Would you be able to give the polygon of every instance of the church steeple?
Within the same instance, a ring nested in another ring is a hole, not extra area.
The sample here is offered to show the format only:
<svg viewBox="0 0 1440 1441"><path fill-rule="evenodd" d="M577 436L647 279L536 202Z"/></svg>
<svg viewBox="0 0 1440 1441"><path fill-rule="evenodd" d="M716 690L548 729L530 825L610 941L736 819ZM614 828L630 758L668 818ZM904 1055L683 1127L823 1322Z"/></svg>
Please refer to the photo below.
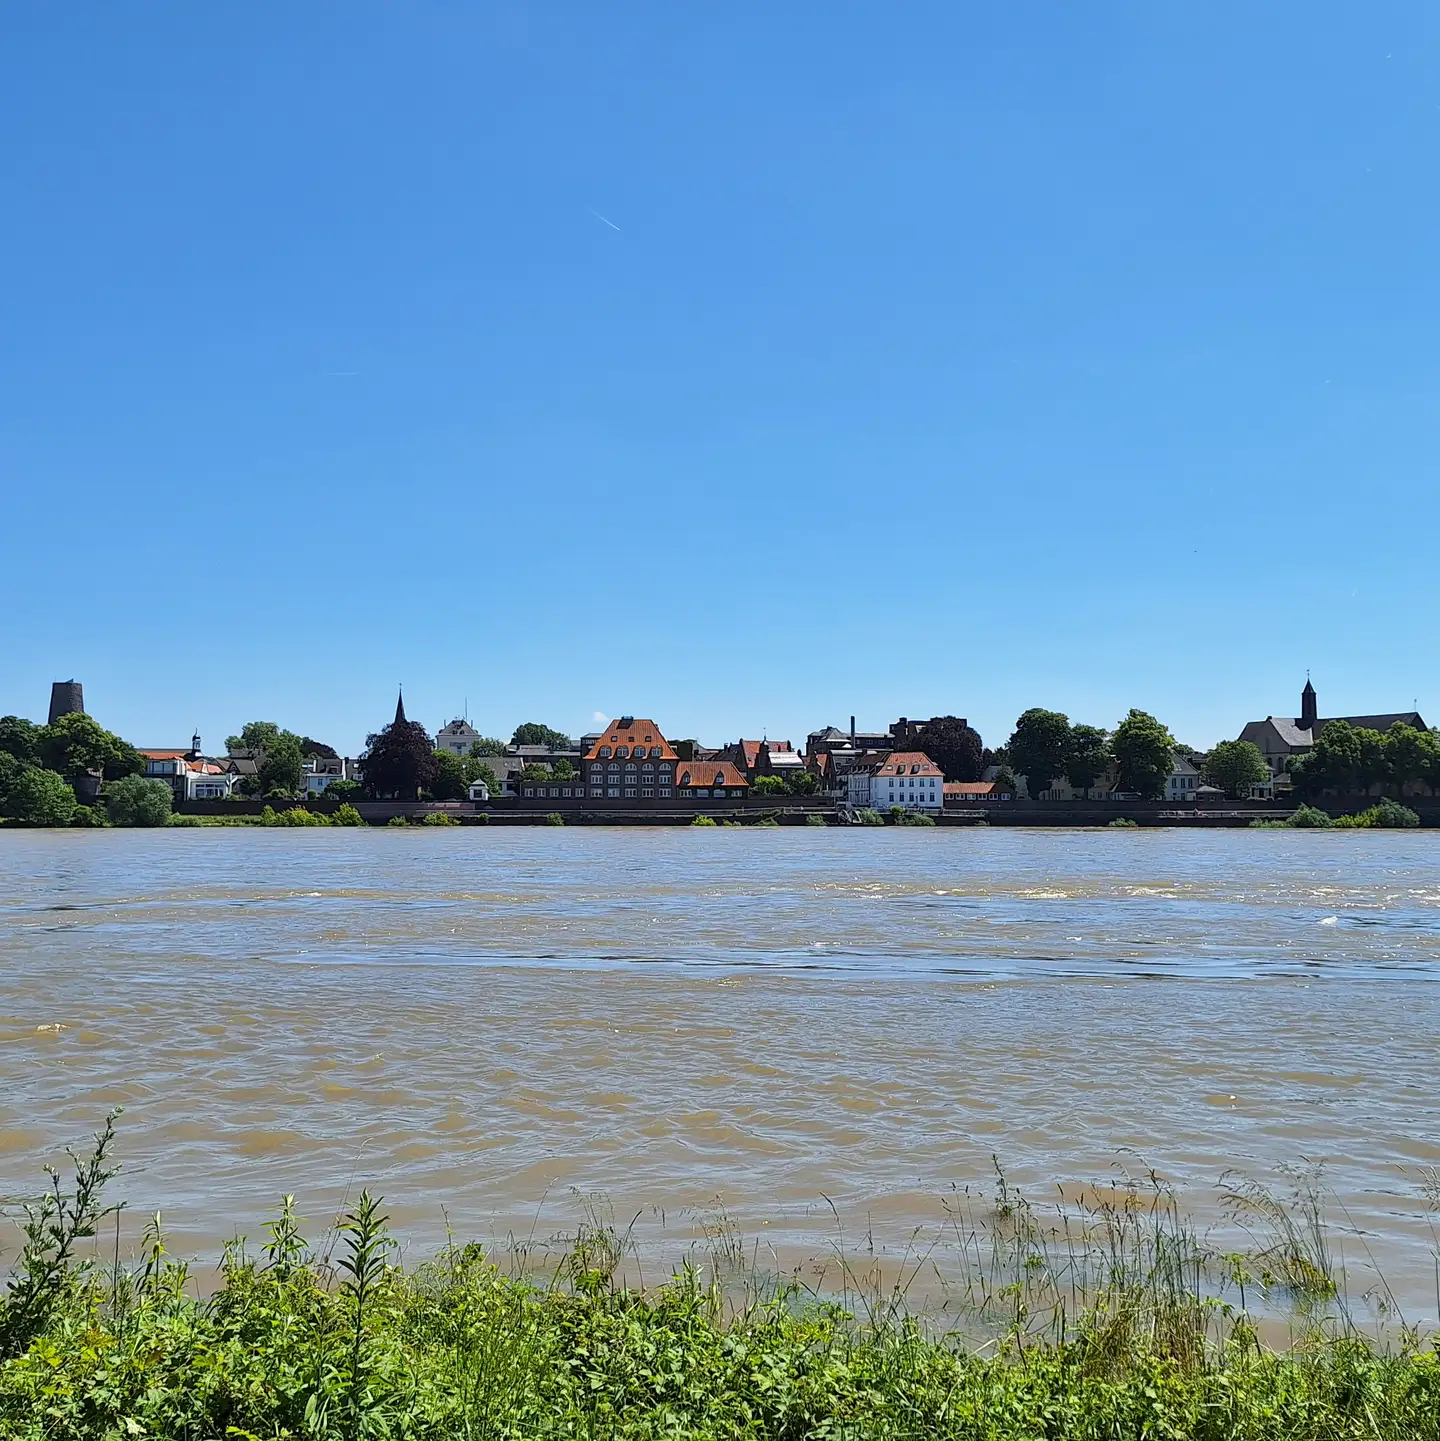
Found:
<svg viewBox="0 0 1440 1441"><path fill-rule="evenodd" d="M1317 694L1307 674L1307 680L1301 696L1301 714L1297 721L1300 729L1307 730L1313 730L1318 718L1318 709Z"/></svg>
<svg viewBox="0 0 1440 1441"><path fill-rule="evenodd" d="M394 723L397 725L405 724L407 720L403 703L403 686L398 693L397 704Z"/></svg>

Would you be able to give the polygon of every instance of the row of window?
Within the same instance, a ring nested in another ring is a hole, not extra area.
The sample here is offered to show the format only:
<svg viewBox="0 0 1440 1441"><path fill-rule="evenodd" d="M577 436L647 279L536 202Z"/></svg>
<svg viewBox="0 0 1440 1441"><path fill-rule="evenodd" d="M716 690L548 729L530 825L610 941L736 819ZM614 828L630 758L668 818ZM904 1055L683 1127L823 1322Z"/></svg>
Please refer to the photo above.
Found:
<svg viewBox="0 0 1440 1441"><path fill-rule="evenodd" d="M631 748L625 745L619 745L613 749L613 753L616 757L625 758L631 754ZM649 747L648 755L657 758L663 754L663 747L656 745ZM638 745L633 748L633 755L638 758L644 757L647 753L646 746ZM602 746L598 752L599 758L609 758L612 754L612 748L608 746Z"/></svg>
<svg viewBox="0 0 1440 1441"><path fill-rule="evenodd" d="M623 769L628 774L639 770L648 773L654 772L656 768L653 763L647 762L642 766L637 767L636 763L632 761L626 764ZM590 767L590 773L592 778L600 777L607 767L592 763ZM618 774L622 768L618 761L611 761L607 770ZM662 762L659 767L659 772L668 773L672 770L671 762Z"/></svg>

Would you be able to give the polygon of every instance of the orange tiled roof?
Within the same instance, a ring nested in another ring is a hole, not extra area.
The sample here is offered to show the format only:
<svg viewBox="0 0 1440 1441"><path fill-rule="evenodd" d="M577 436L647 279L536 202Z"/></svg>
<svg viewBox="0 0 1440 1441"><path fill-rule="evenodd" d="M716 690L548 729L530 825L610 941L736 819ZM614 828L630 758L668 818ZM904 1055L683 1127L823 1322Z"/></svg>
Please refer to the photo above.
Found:
<svg viewBox="0 0 1440 1441"><path fill-rule="evenodd" d="M622 727L617 720L607 725L582 759L587 761L599 758L602 748L609 747L612 758L617 747L621 745L629 746L643 745L649 748L657 745L661 746L660 758L674 760L678 758L674 749L652 720L637 718L626 718L630 723Z"/></svg>
<svg viewBox="0 0 1440 1441"><path fill-rule="evenodd" d="M995 782L974 782L970 783L946 782L943 787L944 795L969 796L990 795L998 792L999 788Z"/></svg>
<svg viewBox="0 0 1440 1441"><path fill-rule="evenodd" d="M740 763L748 770L753 769L757 763L759 750L762 742L740 739L736 744L736 749L740 758Z"/></svg>
<svg viewBox="0 0 1440 1441"><path fill-rule="evenodd" d="M189 752L182 749L138 748L139 754L151 759L182 759L188 756Z"/></svg>
<svg viewBox="0 0 1440 1441"><path fill-rule="evenodd" d="M676 768L675 781L676 787L748 787L749 783L742 771L733 762L713 760L711 761L681 762Z"/></svg>

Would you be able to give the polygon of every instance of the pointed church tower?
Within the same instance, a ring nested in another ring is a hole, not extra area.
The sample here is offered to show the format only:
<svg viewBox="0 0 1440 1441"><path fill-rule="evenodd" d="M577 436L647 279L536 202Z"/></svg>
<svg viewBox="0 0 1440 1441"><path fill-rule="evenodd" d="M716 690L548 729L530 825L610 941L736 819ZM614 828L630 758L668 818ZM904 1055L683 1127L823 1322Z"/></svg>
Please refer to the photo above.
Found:
<svg viewBox="0 0 1440 1441"><path fill-rule="evenodd" d="M407 720L403 703L403 687L398 694L394 724L399 725L405 724Z"/></svg>
<svg viewBox="0 0 1440 1441"><path fill-rule="evenodd" d="M1317 722L1318 716L1317 694L1308 676L1301 698L1301 714L1297 721L1299 728L1305 730L1313 730Z"/></svg>

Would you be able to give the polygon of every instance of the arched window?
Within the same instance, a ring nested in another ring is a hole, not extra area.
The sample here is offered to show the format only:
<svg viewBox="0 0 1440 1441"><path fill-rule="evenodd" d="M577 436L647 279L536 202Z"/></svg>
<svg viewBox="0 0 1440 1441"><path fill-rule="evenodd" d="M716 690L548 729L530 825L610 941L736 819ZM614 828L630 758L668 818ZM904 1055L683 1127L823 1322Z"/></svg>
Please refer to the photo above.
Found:
<svg viewBox="0 0 1440 1441"><path fill-rule="evenodd" d="M610 746L602 746L599 752L600 758L607 758L612 754Z"/></svg>
<svg viewBox="0 0 1440 1441"><path fill-rule="evenodd" d="M627 756L629 752L627 746L622 745L617 747L616 751L616 755L623 758Z"/></svg>

